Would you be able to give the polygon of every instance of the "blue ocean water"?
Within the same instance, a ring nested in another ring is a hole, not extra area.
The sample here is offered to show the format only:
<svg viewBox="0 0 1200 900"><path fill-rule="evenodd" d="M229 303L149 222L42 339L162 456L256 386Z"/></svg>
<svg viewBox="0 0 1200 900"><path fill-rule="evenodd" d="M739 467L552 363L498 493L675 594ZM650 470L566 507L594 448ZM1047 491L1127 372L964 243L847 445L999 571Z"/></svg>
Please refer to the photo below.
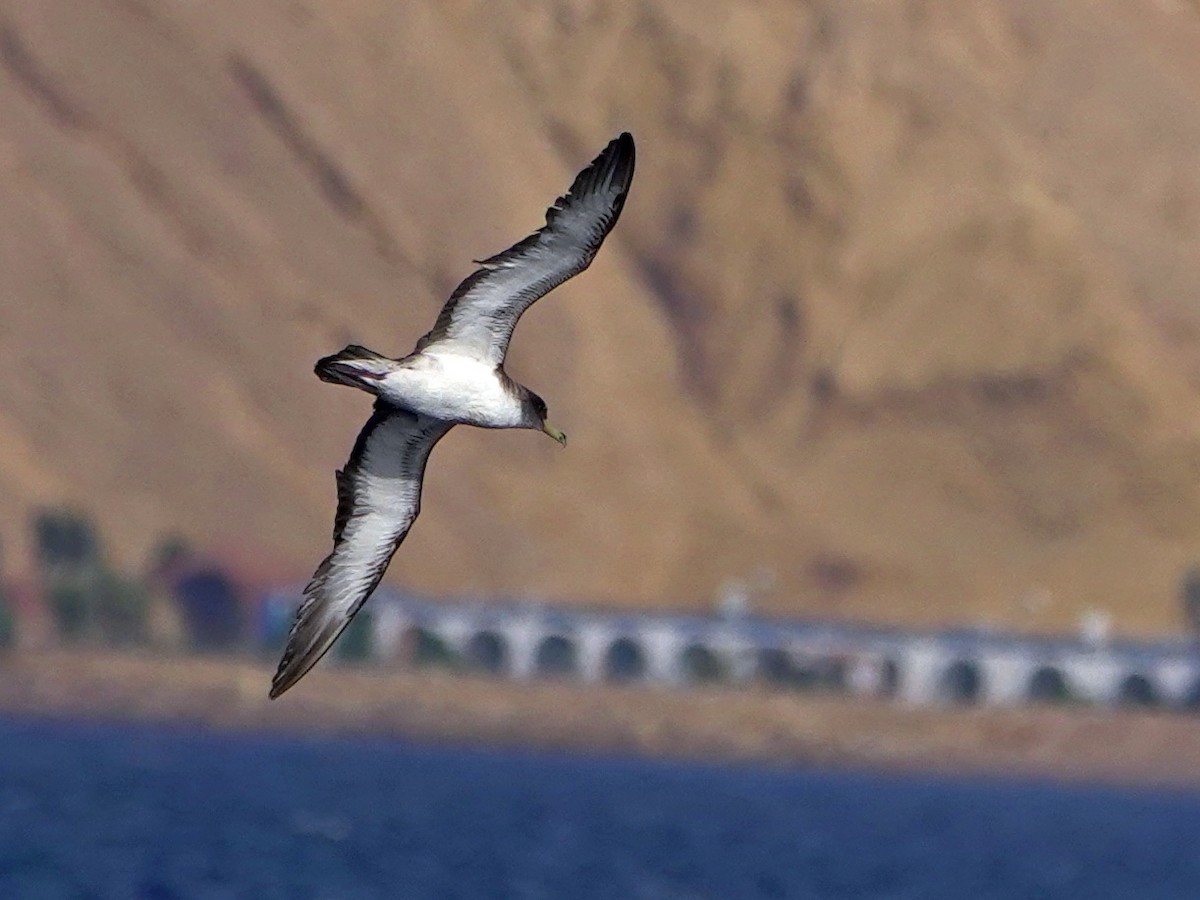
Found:
<svg viewBox="0 0 1200 900"><path fill-rule="evenodd" d="M757 898L1200 898L1200 794L1025 783L708 765L423 747L387 741L218 734L182 729L0 720L0 898L290 898Z"/></svg>

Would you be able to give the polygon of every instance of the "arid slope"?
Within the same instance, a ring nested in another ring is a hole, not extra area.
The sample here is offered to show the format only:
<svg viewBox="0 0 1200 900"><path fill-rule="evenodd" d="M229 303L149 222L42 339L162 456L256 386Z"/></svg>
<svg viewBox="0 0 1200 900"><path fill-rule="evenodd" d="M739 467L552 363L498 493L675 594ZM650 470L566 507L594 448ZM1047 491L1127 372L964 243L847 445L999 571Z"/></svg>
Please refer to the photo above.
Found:
<svg viewBox="0 0 1200 900"><path fill-rule="evenodd" d="M25 515L38 504L73 502L95 513L117 558L133 564L166 529L302 573L326 550L334 479L368 407L367 397L317 383L311 362L352 339L395 354L408 350L473 257L496 251L540 223L541 209L609 136L626 127L639 139L639 174L624 218L592 269L531 311L518 332L510 369L544 395L573 442L565 453L538 435L455 430L430 463L425 510L391 576L423 590L545 595L561 600L706 608L723 580L765 567L777 575L766 609L920 624L985 622L1030 629L1070 627L1086 608L1109 608L1123 631L1178 629L1177 581L1200 551L1200 16L1192 6L1151 2L980 2L552 3L232 2L2 0L0 13L0 525L13 567L25 559Z"/></svg>

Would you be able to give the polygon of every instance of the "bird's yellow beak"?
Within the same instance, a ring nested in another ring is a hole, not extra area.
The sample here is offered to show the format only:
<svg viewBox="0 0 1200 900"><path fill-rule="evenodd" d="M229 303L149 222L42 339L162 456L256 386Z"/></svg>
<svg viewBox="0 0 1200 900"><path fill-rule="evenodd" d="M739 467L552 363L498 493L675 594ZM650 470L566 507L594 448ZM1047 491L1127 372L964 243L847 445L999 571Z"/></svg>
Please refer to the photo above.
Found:
<svg viewBox="0 0 1200 900"><path fill-rule="evenodd" d="M542 430L546 434L555 440L561 445L565 447L567 442L567 436L548 422L544 422Z"/></svg>

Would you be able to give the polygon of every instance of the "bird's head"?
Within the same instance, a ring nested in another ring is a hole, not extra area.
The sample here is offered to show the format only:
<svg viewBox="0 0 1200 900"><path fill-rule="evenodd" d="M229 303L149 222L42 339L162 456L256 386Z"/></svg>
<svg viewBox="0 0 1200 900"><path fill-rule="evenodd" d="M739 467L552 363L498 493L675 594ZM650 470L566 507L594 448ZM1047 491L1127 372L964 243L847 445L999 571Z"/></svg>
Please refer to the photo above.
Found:
<svg viewBox="0 0 1200 900"><path fill-rule="evenodd" d="M525 427L542 431L557 441L560 445L565 446L567 441L566 435L547 421L547 406L543 399L533 392L529 391L526 398L525 409L526 422Z"/></svg>

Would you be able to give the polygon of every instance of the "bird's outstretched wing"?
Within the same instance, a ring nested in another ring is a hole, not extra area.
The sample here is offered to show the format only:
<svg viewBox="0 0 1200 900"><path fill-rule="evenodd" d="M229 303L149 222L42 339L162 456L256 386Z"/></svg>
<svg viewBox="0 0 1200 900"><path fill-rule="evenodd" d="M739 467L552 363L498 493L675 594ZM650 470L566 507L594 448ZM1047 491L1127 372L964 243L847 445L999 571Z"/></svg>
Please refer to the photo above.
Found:
<svg viewBox="0 0 1200 900"><path fill-rule="evenodd" d="M419 513L423 474L430 451L453 424L421 416L377 400L374 412L360 433L346 467L337 473L337 504L332 551L321 563L307 586L269 695L274 699L295 684L324 655L378 585L392 557Z"/></svg>
<svg viewBox="0 0 1200 900"><path fill-rule="evenodd" d="M635 145L631 135L625 132L609 143L593 162L578 175L567 193L546 211L546 225L507 250L479 263L481 267L465 279L446 302L432 330L416 344L418 352L437 345L499 365L503 361L514 327L524 311L550 290L587 268L620 215L634 173Z"/></svg>

